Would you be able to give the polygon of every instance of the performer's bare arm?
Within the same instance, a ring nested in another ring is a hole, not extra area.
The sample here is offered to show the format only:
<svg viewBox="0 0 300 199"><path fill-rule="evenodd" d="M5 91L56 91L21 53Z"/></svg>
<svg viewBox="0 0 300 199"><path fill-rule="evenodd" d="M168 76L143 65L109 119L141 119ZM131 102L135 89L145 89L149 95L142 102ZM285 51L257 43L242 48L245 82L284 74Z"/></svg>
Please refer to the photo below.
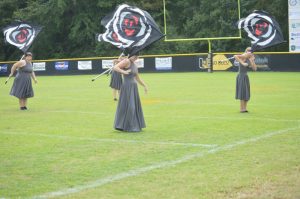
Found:
<svg viewBox="0 0 300 199"><path fill-rule="evenodd" d="M240 55L234 55L234 58L242 65L246 67L249 65L245 62L247 58L248 57L244 54Z"/></svg>
<svg viewBox="0 0 300 199"><path fill-rule="evenodd" d="M130 73L130 70L124 70L124 69L129 67L130 65L130 61L129 59L125 59L115 65L114 67L113 65L113 70L122 74L127 75Z"/></svg>
<svg viewBox="0 0 300 199"><path fill-rule="evenodd" d="M135 77L137 81L140 85L144 87L144 90L147 95L148 89L148 88L144 81L140 78L139 74L137 73Z"/></svg>
<svg viewBox="0 0 300 199"><path fill-rule="evenodd" d="M33 79L35 83L37 83L37 79L36 78L34 70L31 74L31 78Z"/></svg>
<svg viewBox="0 0 300 199"><path fill-rule="evenodd" d="M26 64L24 62L26 61L22 60L20 61L19 61L14 64L13 65L11 69L11 73L10 73L9 77L12 77L17 69L22 67Z"/></svg>
<svg viewBox="0 0 300 199"><path fill-rule="evenodd" d="M257 69L257 65L255 63L255 57L253 54L249 59L251 66L251 67L255 72Z"/></svg>

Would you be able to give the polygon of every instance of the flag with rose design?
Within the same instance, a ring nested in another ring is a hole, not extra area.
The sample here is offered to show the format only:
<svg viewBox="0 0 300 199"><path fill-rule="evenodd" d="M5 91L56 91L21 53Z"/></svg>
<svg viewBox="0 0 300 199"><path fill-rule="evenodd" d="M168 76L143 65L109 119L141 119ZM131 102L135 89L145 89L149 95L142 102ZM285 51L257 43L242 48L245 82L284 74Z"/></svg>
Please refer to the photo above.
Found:
<svg viewBox="0 0 300 199"><path fill-rule="evenodd" d="M252 47L251 45L252 51L260 50L271 46L272 46L285 42L283 38L283 35L280 27L277 21L268 13L264 11L255 10L254 12L249 15L245 18L240 19L237 23L237 25L239 29L243 29L247 32L248 36L252 41L251 40Z"/></svg>
<svg viewBox="0 0 300 199"><path fill-rule="evenodd" d="M5 41L17 47L25 53L31 45L39 33L42 29L42 27L34 24L25 22L23 21L15 21L15 22L3 28L3 30Z"/></svg>
<svg viewBox="0 0 300 199"><path fill-rule="evenodd" d="M112 44L128 54L130 56L131 56L137 53L154 42L162 38L164 35L160 30L158 26L148 12L145 11L133 6L130 6L126 4L122 4L117 7L116 10L109 14L101 20L101 25L105 26L106 30L103 34L96 34L96 41L103 41L108 42Z"/></svg>

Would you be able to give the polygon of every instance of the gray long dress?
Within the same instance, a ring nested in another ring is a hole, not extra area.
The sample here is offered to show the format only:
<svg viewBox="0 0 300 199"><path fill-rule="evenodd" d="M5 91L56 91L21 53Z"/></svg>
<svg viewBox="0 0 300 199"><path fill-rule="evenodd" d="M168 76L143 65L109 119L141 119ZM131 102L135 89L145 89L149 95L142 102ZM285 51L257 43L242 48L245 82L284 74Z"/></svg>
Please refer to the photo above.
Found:
<svg viewBox="0 0 300 199"><path fill-rule="evenodd" d="M115 71L112 71L111 76L110 87L117 90L120 90L122 85L123 80L122 79L122 75L119 73Z"/></svg>
<svg viewBox="0 0 300 199"><path fill-rule="evenodd" d="M13 85L10 92L10 95L14 96L20 99L29 98L34 96L34 92L32 87L31 74L33 72L33 68L31 63L27 62L26 61L26 65L18 69L17 74L14 80Z"/></svg>
<svg viewBox="0 0 300 199"><path fill-rule="evenodd" d="M139 132L144 128L146 127L145 123L141 104L139 95L138 90L137 81L136 83L135 77L137 73L137 69L136 65L132 64L131 65L129 69L131 69L131 71L129 75L125 75L123 76L123 80L124 80L120 91L120 95L117 109L115 117L114 128L118 130L130 132Z"/></svg>
<svg viewBox="0 0 300 199"><path fill-rule="evenodd" d="M247 67L245 67L240 64L239 65L239 72L236 79L236 99L248 101L250 98L250 85L249 78L247 74ZM248 65L250 65L250 63L251 62L247 61Z"/></svg>

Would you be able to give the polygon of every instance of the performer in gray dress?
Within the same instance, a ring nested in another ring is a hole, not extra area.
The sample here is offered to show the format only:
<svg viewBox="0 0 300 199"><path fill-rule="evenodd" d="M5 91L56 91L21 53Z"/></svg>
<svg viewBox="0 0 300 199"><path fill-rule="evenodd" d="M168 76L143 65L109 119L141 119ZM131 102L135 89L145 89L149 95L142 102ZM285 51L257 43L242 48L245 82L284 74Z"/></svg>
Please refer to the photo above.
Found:
<svg viewBox="0 0 300 199"><path fill-rule="evenodd" d="M120 90L123 82L122 75L119 73L113 70L112 70L111 74L110 87L112 88L113 92L113 98L116 102L117 100L117 95L120 95ZM118 58L120 59L113 60L113 65L115 65L124 59L125 58Z"/></svg>
<svg viewBox="0 0 300 199"><path fill-rule="evenodd" d="M120 96L116 113L115 117L114 128L118 130L129 132L140 132L146 126L145 123L141 103L138 90L137 82L144 87L145 94L148 90L146 85L140 77L138 71L137 67L134 63L138 58L138 56L134 56L125 59L121 61L121 62L114 66L113 70L123 74L123 83L120 92Z"/></svg>
<svg viewBox="0 0 300 199"><path fill-rule="evenodd" d="M247 67L251 67L255 72L257 67L254 61L255 59L254 55L252 54L251 47L248 47L242 55L234 55L234 57L239 64L239 72L236 79L236 99L240 99L240 112L242 113L246 113L248 112L247 108L247 104L250 99L250 85L249 78L247 74Z"/></svg>
<svg viewBox="0 0 300 199"><path fill-rule="evenodd" d="M16 70L17 72L16 77L15 77L12 88L11 87L10 95L17 97L19 101L20 110L27 110L27 99L32 97L34 96L34 92L32 86L31 78L33 79L36 84L37 80L32 66L32 55L30 52L26 52L23 59L17 62L12 66L11 71L9 77L12 77L14 74Z"/></svg>

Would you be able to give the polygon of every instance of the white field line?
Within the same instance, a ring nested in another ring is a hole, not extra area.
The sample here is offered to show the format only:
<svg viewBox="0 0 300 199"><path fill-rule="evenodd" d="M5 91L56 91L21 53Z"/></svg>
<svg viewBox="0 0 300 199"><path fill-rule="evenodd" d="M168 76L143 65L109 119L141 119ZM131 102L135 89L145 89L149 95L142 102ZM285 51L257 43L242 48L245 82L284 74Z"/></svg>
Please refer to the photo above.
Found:
<svg viewBox="0 0 300 199"><path fill-rule="evenodd" d="M159 102L154 104L163 105L168 105L172 106L183 105L196 105L205 107L206 106L220 106L225 107L223 106L230 107L238 107L240 106L236 103L216 102L208 103L196 102L193 101L189 102ZM282 104L284 105L278 104L273 105L271 104L262 104L264 103L258 104L254 103L249 106L254 107L261 107L276 108L280 107L281 108L299 108L299 105L297 104ZM142 103L143 105L143 100Z"/></svg>
<svg viewBox="0 0 300 199"><path fill-rule="evenodd" d="M192 100L187 100L183 101L182 100L178 101L169 101L171 102L166 101L162 101L157 103L158 104L178 105L185 105L185 104L189 105L193 104L194 105L207 105L212 106L210 105L231 106L237 106L237 103L232 102L204 102ZM251 103L251 106L256 107L256 106L271 107L276 107L280 106L281 108L284 107L299 107L299 105L297 104L281 104L276 105L261 103ZM279 94L278 96L280 96ZM272 95L273 97L273 94Z"/></svg>
<svg viewBox="0 0 300 199"><path fill-rule="evenodd" d="M182 105L186 104L191 105L191 104L202 105L211 105L230 106L236 106L236 103L230 102L223 102L225 101L219 102L204 102L192 100L184 100L176 101L172 100L168 101L169 100L165 100L155 99L159 102L155 102L155 104ZM42 96L38 97L35 97L35 99L42 100L40 99L50 100L48 99L59 100L78 101L90 101L90 98L80 98L80 99L73 97L52 97L46 96L40 97ZM252 106L274 107L278 107L279 105L273 105L262 103L252 103ZM299 107L299 105L295 104L281 104L280 103L280 107ZM89 96L96 99L101 96ZM141 102L147 103L148 100L146 99ZM300 90L300 89L292 89L296 91ZM110 101L105 101L105 103L110 103ZM274 95L273 93L272 96Z"/></svg>
<svg viewBox="0 0 300 199"><path fill-rule="evenodd" d="M89 96L91 97L91 98L80 98L79 99L75 97L54 97L45 96L41 97L35 97L35 99L40 100L60 100L75 101L91 101L91 99L92 98L94 98L92 99L96 99L100 96ZM114 101L112 100L111 100L112 102Z"/></svg>
<svg viewBox="0 0 300 199"><path fill-rule="evenodd" d="M66 139L77 140L89 141L104 142L124 143L143 144L148 144L167 145L177 145L189 147L215 147L218 145L208 144L190 143L178 142L174 142L170 141L166 142L161 141L157 142L153 141L133 140L119 139L96 138L86 137L80 137L63 135L43 134L38 133L18 132L8 132L0 131L0 134L13 135L19 135L32 136L36 136L52 138Z"/></svg>
<svg viewBox="0 0 300 199"><path fill-rule="evenodd" d="M273 118L255 117L249 117L248 113L242 113L246 117L222 117L216 116L212 117L198 116L174 116L171 118L181 118L198 119L209 119L216 120L214 119L221 120L253 120L266 121L283 122L300 122L300 119L293 120L289 119L279 119Z"/></svg>
<svg viewBox="0 0 300 199"><path fill-rule="evenodd" d="M244 114L245 117L223 117L215 116L211 117L199 116L170 116L166 115L167 118L176 118L195 119L204 119L223 120L253 120L266 121L285 122L300 122L300 119L290 120L292 119L279 119L273 118L255 117L249 117L249 114ZM75 113L84 114L101 115L108 116L107 113L101 112L99 109L99 112L87 111L80 111L62 110L55 110L51 111L37 111L37 113L41 112L58 113ZM145 115L145 117L156 117L158 116L150 115Z"/></svg>
<svg viewBox="0 0 300 199"><path fill-rule="evenodd" d="M127 171L112 176L104 177L106 178L101 178L95 181L87 183L84 185L79 185L72 188L60 189L62 190L47 193L37 196L32 198L49 198L67 195L77 193L89 189L99 187L103 185L124 179L129 177L136 176L152 171L152 170L165 168L175 166L178 164L186 162L194 159L203 157L207 155L216 153L220 151L229 150L236 147L250 143L256 142L279 134L283 134L292 131L300 129L300 126L297 127L284 129L267 133L263 135L248 139L235 142L231 144L226 145L213 148L207 151L204 151L184 156L181 158L170 161L160 162L144 167Z"/></svg>
<svg viewBox="0 0 300 199"><path fill-rule="evenodd" d="M108 114L100 111L98 112L82 111L78 111L62 110L57 110L55 111L40 111L43 112L58 113L72 113L87 114L100 115L105 116L109 116ZM39 110L38 112L40 112Z"/></svg>

